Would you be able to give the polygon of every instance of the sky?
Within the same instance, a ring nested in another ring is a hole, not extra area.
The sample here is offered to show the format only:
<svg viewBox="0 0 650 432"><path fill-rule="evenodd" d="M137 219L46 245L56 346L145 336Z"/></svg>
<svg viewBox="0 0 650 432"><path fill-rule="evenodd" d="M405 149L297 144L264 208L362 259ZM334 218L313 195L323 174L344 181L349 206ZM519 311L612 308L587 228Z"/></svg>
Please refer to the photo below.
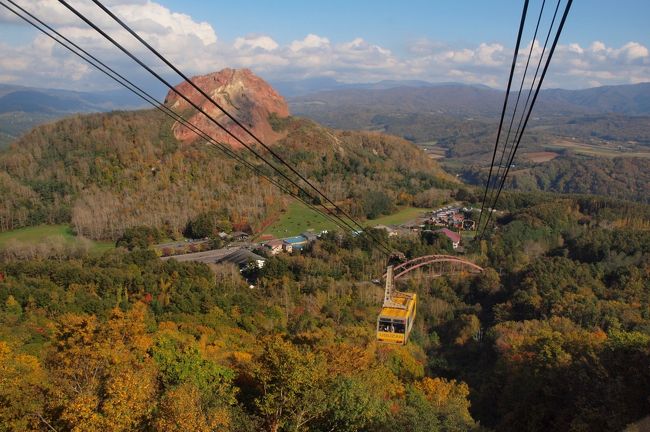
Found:
<svg viewBox="0 0 650 432"><path fill-rule="evenodd" d="M457 82L505 88L524 1L496 0L412 0L405 2L383 0L273 1L251 0L242 2L159 0L104 0L107 6L189 75L209 73L226 67L247 68L268 80L281 81L326 77L349 83L388 80L422 80L432 82ZM545 88L583 88L650 81L650 33L647 26L650 4L647 0L575 0L544 84ZM0 83L43 87L85 90L103 90L115 87L109 80L4 9L0 7ZM55 0L13 0L137 82L148 86L150 77ZM516 72L522 74L528 53L532 52L532 66L537 64L557 0L530 0ZM89 0L69 0L73 5L174 83L180 81ZM539 31L533 43L533 33L543 2L544 7ZM561 0L560 15L566 1Z"/></svg>

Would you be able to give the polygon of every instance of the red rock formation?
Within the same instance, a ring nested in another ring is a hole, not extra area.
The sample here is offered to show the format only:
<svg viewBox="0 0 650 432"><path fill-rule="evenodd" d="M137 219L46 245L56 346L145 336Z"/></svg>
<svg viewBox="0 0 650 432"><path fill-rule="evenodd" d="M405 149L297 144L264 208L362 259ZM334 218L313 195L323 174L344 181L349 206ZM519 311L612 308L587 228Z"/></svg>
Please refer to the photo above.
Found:
<svg viewBox="0 0 650 432"><path fill-rule="evenodd" d="M266 144L273 144L284 135L273 131L268 119L270 114L274 113L280 117L285 117L290 114L286 101L270 85L247 69L224 69L224 70L206 75L191 78L194 83L209 95L234 117L249 129ZM227 143L234 148L241 148L240 144L174 92L170 90L165 100L165 104L184 116L192 123L220 142ZM187 82L184 82L175 87L226 128L246 143L254 143L253 139ZM197 139L196 133L176 122L173 128L176 138L188 144Z"/></svg>

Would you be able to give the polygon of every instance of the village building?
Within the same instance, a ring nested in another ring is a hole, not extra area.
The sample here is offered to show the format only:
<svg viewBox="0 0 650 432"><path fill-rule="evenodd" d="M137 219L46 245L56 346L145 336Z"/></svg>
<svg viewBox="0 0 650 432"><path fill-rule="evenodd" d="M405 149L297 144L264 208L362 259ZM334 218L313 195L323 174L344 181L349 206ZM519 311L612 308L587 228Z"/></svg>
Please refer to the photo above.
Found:
<svg viewBox="0 0 650 432"><path fill-rule="evenodd" d="M231 253L224 256L220 257L215 260L215 264L226 263L231 263L239 266L242 270L253 267L262 269L266 261L266 258L256 254L247 249L241 248L237 248Z"/></svg>
<svg viewBox="0 0 650 432"><path fill-rule="evenodd" d="M475 221L469 219L465 219L463 222L463 229L466 230L474 230L475 228Z"/></svg>
<svg viewBox="0 0 650 432"><path fill-rule="evenodd" d="M282 240L282 246L284 251L288 253L290 253L293 251L293 247L291 243L287 242L286 240Z"/></svg>
<svg viewBox="0 0 650 432"><path fill-rule="evenodd" d="M285 240L279 239L274 239L266 242L262 245L267 249L268 249L271 255L276 255L282 252L292 253L293 249L293 245Z"/></svg>
<svg viewBox="0 0 650 432"><path fill-rule="evenodd" d="M271 240L265 243L264 242L264 247L269 250L270 254L272 255L276 255L282 252L283 250L283 241L278 239L274 239L276 240Z"/></svg>
<svg viewBox="0 0 650 432"><path fill-rule="evenodd" d="M304 232L300 235L305 238L309 243L314 242L318 239L318 236L315 234L311 232Z"/></svg>
<svg viewBox="0 0 650 432"><path fill-rule="evenodd" d="M318 238L316 234L309 232L305 232L297 236L290 237L283 240L287 243L286 249L290 248L293 250L301 250L311 243L317 240Z"/></svg>
<svg viewBox="0 0 650 432"><path fill-rule="evenodd" d="M248 239L249 238L249 234L245 232L239 231L238 231L231 233L231 235L230 236L233 241L244 241Z"/></svg>
<svg viewBox="0 0 650 432"><path fill-rule="evenodd" d="M452 243L452 245L453 249L457 249L460 246L461 238L460 234L445 228L434 231L436 233L440 233L446 236Z"/></svg>

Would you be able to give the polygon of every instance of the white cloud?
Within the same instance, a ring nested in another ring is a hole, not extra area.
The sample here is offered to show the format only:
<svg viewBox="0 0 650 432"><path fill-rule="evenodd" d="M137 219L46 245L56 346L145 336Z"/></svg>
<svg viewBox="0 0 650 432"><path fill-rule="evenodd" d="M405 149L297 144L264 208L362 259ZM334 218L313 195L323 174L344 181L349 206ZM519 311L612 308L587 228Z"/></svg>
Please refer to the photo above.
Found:
<svg viewBox="0 0 650 432"><path fill-rule="evenodd" d="M176 12L151 0L111 0L106 4L149 42L189 75L211 72L226 67L248 67L266 78L282 80L321 76L330 76L346 82L367 82L385 79L420 79L434 82L457 81L504 87L512 57L512 48L495 42L452 46L446 42L426 39L414 40L397 52L360 37L333 43L326 35L308 34L302 38L280 44L269 34L252 34L239 36L232 41L224 41L217 37L219 30L186 14ZM545 86L586 87L595 84L612 84L650 81L650 54L647 47L638 42L632 41L617 47L608 46L604 41L595 41L585 47L573 42L558 46ZM36 35L30 43L18 47L0 43L0 82L11 82L29 85L76 88L106 87L111 84L75 57L42 35ZM144 82L151 82L149 77L99 35L75 17L55 0L19 0L24 7L56 26L59 30L113 66ZM143 56L158 72L167 70L133 38L89 1L74 0L72 4L139 56ZM530 46L521 47L517 71L522 71ZM542 51L539 41L533 41L533 68ZM0 12L0 22L11 19L7 14ZM176 83L179 77L169 78Z"/></svg>
<svg viewBox="0 0 650 432"><path fill-rule="evenodd" d="M600 41L595 41L591 44L590 49L593 52L605 51L606 49L606 47L604 43Z"/></svg>
<svg viewBox="0 0 650 432"><path fill-rule="evenodd" d="M628 61L632 61L643 58L647 58L649 54L648 49L644 46L636 42L630 42L625 45L619 50L619 55L624 57Z"/></svg>
<svg viewBox="0 0 650 432"><path fill-rule="evenodd" d="M324 48L329 47L330 43L329 39L313 34L308 34L304 39L300 40L293 41L289 46L290 50L296 52L304 50L310 50Z"/></svg>
<svg viewBox="0 0 650 432"><path fill-rule="evenodd" d="M648 48L637 42L629 42L617 48L608 46L601 41L595 41L587 47L582 48L579 44L559 45L553 59L550 70L553 74L553 83L559 86L574 87L587 87L597 83L604 85L637 83L650 81L650 65Z"/></svg>
<svg viewBox="0 0 650 432"><path fill-rule="evenodd" d="M235 49L257 49L257 48L269 51L275 50L279 45L271 37L267 36L250 36L246 37L238 37L235 41L233 45Z"/></svg>
<svg viewBox="0 0 650 432"><path fill-rule="evenodd" d="M488 66L499 66L503 64L503 59L500 55L504 52L504 48L502 45L495 43L491 44L481 43L476 51L476 56L480 63L480 64Z"/></svg>
<svg viewBox="0 0 650 432"><path fill-rule="evenodd" d="M196 22L189 15L172 12L167 8L156 3L149 1L143 4L128 3L116 5L114 8L115 12L128 22L136 29L150 35L157 35L163 39L170 36L179 37L188 36L196 38L204 45L209 45L217 42L217 37L211 25L206 22Z"/></svg>

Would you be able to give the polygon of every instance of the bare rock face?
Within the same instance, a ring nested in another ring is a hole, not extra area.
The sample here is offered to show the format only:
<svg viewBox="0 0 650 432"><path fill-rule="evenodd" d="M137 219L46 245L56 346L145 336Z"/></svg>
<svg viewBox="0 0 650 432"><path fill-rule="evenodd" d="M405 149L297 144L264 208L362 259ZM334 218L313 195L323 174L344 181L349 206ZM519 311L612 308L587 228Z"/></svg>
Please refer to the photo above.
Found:
<svg viewBox="0 0 650 432"><path fill-rule="evenodd" d="M285 135L275 132L269 122L269 116L273 113L280 117L289 117L289 109L285 100L270 85L247 69L225 69L218 72L191 78L193 82L266 144L272 144ZM201 113L196 111L190 104L171 90L165 100L165 104L186 118L219 142L226 143L235 148L242 148L241 144ZM211 102L204 97L186 81L175 87L232 133L247 144L252 144L255 140L244 131ZM176 138L185 143L190 143L198 138L194 132L177 122L172 128ZM192 113L189 119L186 113Z"/></svg>

